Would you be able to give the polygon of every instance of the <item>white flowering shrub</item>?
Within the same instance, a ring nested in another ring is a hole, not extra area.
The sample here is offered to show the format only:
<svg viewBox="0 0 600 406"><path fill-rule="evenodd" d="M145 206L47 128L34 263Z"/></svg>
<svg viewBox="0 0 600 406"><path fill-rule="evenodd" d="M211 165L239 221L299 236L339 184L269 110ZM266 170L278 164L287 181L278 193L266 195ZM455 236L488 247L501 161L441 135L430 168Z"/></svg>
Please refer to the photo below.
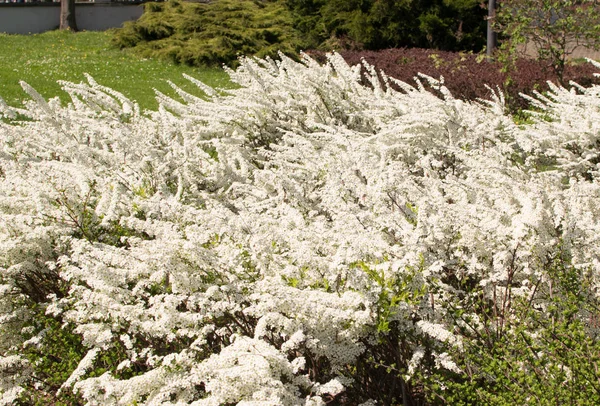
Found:
<svg viewBox="0 0 600 406"><path fill-rule="evenodd" d="M600 268L600 189L598 184L599 88L556 89L534 100L539 117L533 125L518 126L504 113L502 96L472 104L453 98L440 81L424 76L411 85L377 74L369 65L350 67L335 53L323 66L307 57L300 64L284 57L280 61L244 59L230 78L240 86L231 91L212 89L191 78L206 94L202 99L178 90L179 101L158 93L159 111L141 112L136 103L90 79L88 84L62 83L72 101L66 108L56 99L45 101L26 84L22 85L32 98L19 109L1 103L0 142L0 391L3 404L38 401L96 405L168 404L221 405L303 405L420 402L451 380L460 391L468 381L497 382L468 356L490 337L505 338L523 331L540 354L545 350L533 327L524 330L514 321L528 312L551 311L559 296L580 298L568 319L582 323L592 319ZM584 337L595 346L595 323L585 323ZM420 79L437 88L444 98L428 93ZM556 369L559 363L551 360L545 366ZM441 394L430 402L448 401Z"/></svg>

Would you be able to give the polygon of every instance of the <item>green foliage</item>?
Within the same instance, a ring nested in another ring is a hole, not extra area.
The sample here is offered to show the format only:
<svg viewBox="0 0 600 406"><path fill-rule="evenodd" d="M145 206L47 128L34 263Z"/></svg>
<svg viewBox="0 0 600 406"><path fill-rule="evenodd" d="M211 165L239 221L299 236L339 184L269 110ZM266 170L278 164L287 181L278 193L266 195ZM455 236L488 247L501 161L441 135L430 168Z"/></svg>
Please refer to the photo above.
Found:
<svg viewBox="0 0 600 406"><path fill-rule="evenodd" d="M356 383L347 389L349 404L355 404L360 399L366 400L370 398L383 405L407 404L420 405L424 404L419 381L407 382L406 376L415 347L423 345L432 349L433 341L418 332L414 329L412 309L420 308L427 295L427 287L422 276L425 265L424 257L420 256L418 264L394 271L385 263L358 261L350 267L367 275L377 295L377 324L373 327L373 340L367 340L364 353L360 356L355 368L349 369L345 374ZM431 366L433 362L429 352L421 364L423 368Z"/></svg>
<svg viewBox="0 0 600 406"><path fill-rule="evenodd" d="M80 336L74 333L72 325L62 325L59 320L44 313L45 306L35 304L32 308L37 315L26 329L30 331L29 338L36 337L36 343L26 344L21 354L28 360L33 368L32 377L29 383L30 385L22 399L22 404L35 405L53 404L58 405L68 405L83 404L82 399L64 390L60 395L56 395L60 387L69 377L85 354L86 350L82 344Z"/></svg>
<svg viewBox="0 0 600 406"><path fill-rule="evenodd" d="M475 327L473 319L466 316L467 312L454 309L455 316L465 325L470 326L465 335L464 351L455 350L455 359L462 359L463 376L450 378L444 373L438 371L434 376L425 378L431 403L458 405L496 405L535 404L542 405L561 404L594 405L600 403L600 388L597 377L597 372L600 365L600 342L598 338L598 301L595 297L591 272L571 266L567 257L549 260L546 277L537 281L530 295L510 298L502 308L488 308L489 302L483 299L475 303L481 316L486 316L479 327Z"/></svg>
<svg viewBox="0 0 600 406"><path fill-rule="evenodd" d="M567 61L570 55L580 46L596 49L600 49L600 15L597 0L505 0L500 3L494 23L503 40L499 57L507 70L514 69L514 61L520 47L526 44L536 52L539 59L547 61L549 66L562 82Z"/></svg>
<svg viewBox="0 0 600 406"><path fill-rule="evenodd" d="M302 49L362 48L377 49L405 46L430 47L447 50L481 50L485 39L483 16L485 12L476 0L437 0L433 3L422 0L387 1L358 0L218 0L207 3L188 3L172 0L166 3L148 3L144 14L138 21L127 23L122 30L116 30L113 43L121 48L132 48L136 54L148 57L158 57L189 65L214 65L234 63L239 55L276 56L279 50L289 55L295 55Z"/></svg>
<svg viewBox="0 0 600 406"><path fill-rule="evenodd" d="M303 47L304 43L293 27L290 13L280 1L266 0L219 0L208 3L189 3L172 0L161 4L147 3L144 14L138 21L126 23L123 28L115 32L113 43L121 48L132 48L136 54L148 57L157 57L193 66L211 66L235 63L239 55L255 55L259 57L277 56L278 51L295 56Z"/></svg>
<svg viewBox="0 0 600 406"><path fill-rule="evenodd" d="M29 332L25 338L33 338L30 343L26 343L20 354L28 360L33 369L24 394L20 400L20 404L27 405L44 405L51 404L59 406L68 406L85 404L83 399L67 387L61 388L77 367L89 349L83 346L81 335L75 333L73 324L61 323L61 317L46 315L44 311L46 306L35 304L32 309L37 315L24 330ZM117 368L120 362L129 358L122 343L117 342L97 355L92 368L86 372L85 377L97 377L107 372L120 379L128 379L148 370L142 363L133 363L123 368Z"/></svg>
<svg viewBox="0 0 600 406"><path fill-rule="evenodd" d="M294 12L294 26L306 36L311 46L317 48L329 48L329 47L379 49L401 47L414 47L433 48L445 50L466 50L481 51L485 40L485 11L476 0L438 0L434 1L416 0L395 1L391 0L286 0L287 5Z"/></svg>
<svg viewBox="0 0 600 406"><path fill-rule="evenodd" d="M424 259L422 256L418 267L407 267L404 273L397 275L386 275L385 270L377 270L363 262L356 263L354 266L366 273L371 281L375 283L379 290L378 305L378 319L377 330L378 334L388 334L391 330L390 324L402 305L416 306L421 302L426 293L426 287L420 277L424 268Z"/></svg>

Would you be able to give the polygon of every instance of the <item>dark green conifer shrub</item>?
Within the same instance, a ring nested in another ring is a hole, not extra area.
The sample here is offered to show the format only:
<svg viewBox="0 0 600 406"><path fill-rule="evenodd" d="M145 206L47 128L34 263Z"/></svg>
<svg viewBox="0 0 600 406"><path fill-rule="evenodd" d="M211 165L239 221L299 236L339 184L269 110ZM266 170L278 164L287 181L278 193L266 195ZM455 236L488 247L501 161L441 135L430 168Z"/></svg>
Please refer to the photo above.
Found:
<svg viewBox="0 0 600 406"><path fill-rule="evenodd" d="M400 47L414 47L431 48L450 51L469 50L478 52L484 47L486 39L484 17L487 12L477 0L410 0L397 1L389 0L286 0L287 5L293 11L295 27L305 35L313 48L362 48L372 50Z"/></svg>

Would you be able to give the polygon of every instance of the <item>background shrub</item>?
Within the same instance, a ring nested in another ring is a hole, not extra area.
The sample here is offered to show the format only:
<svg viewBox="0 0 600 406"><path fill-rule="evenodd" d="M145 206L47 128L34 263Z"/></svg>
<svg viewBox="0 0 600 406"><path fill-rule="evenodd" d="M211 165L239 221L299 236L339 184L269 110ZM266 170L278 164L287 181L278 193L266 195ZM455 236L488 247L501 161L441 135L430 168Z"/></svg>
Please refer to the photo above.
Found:
<svg viewBox="0 0 600 406"><path fill-rule="evenodd" d="M125 23L124 29L116 30L113 43L121 48L132 48L135 53L144 57L156 57L195 66L209 66L235 62L239 55L276 56L279 51L292 55L296 54L302 47L303 42L297 32L292 27L291 15L287 9L280 1L264 0L221 0L208 3L190 3L173 0L163 3L149 3L145 5L145 12L138 21Z"/></svg>
<svg viewBox="0 0 600 406"><path fill-rule="evenodd" d="M335 0L287 0L286 3L294 13L294 26L308 37L311 46L317 48L345 48L349 46L374 50L404 46L411 47L423 47L447 50L481 50L485 44L485 24L484 17L486 11L477 0L412 0L408 1L374 0L361 1Z"/></svg>
<svg viewBox="0 0 600 406"><path fill-rule="evenodd" d="M350 65L360 64L363 59L376 67L378 71L382 70L389 76L411 84L419 72L437 78L444 76L445 85L455 97L470 100L481 98L488 99L492 94L486 85L495 90L498 86L505 94L509 109L514 112L527 107L528 102L518 94L522 93L529 94L534 90L542 92L548 90L547 80L558 84L558 77L546 62L529 59L519 59L516 64L516 70L510 74L503 72L501 63L497 62L491 63L484 60L482 56L471 53L462 53L413 48L400 48L378 51L342 51L341 54ZM584 86L600 82L593 74L597 69L590 64L568 65L565 72L565 82L574 81ZM323 53L311 52L316 58L325 58Z"/></svg>
<svg viewBox="0 0 600 406"><path fill-rule="evenodd" d="M191 65L218 65L224 63L236 63L238 55L275 56L279 50L293 56L303 49L367 49L374 50L395 47L422 47L449 50L464 50L481 51L485 42L485 11L476 0L428 1L412 1L404 2L378 1L314 0L308 1L286 0L221 0L198 4L172 0L165 3L147 4L143 15L138 21L126 23L123 29L117 30L113 41L119 48L133 48L136 53L145 57L159 57Z"/></svg>

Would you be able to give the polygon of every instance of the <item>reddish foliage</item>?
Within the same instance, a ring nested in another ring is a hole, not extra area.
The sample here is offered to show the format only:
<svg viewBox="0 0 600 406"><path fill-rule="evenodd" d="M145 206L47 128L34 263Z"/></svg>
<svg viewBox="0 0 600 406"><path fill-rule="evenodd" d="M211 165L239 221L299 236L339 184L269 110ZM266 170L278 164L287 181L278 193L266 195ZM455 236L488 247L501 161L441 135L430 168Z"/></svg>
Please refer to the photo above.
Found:
<svg viewBox="0 0 600 406"><path fill-rule="evenodd" d="M438 79L443 76L447 87L455 97L473 101L478 98L489 99L490 93L485 84L494 89L498 86L505 95L510 110L514 111L527 107L527 101L518 95L521 93L531 94L534 89L542 92L548 89L547 80L558 84L558 79L546 62L529 59L521 59L517 61L517 70L511 73L511 84L505 85L507 75L501 71L501 64L497 62L488 62L472 54L413 48L401 48L379 51L343 51L339 53L352 65L360 63L363 58L378 70L382 70L389 76L411 84L415 83L414 78L420 72ZM599 70L590 64L581 64L566 67L564 78L565 84L572 80L587 87L593 83L600 84L600 79L592 75ZM318 59L322 59L324 54L317 52L309 52Z"/></svg>

